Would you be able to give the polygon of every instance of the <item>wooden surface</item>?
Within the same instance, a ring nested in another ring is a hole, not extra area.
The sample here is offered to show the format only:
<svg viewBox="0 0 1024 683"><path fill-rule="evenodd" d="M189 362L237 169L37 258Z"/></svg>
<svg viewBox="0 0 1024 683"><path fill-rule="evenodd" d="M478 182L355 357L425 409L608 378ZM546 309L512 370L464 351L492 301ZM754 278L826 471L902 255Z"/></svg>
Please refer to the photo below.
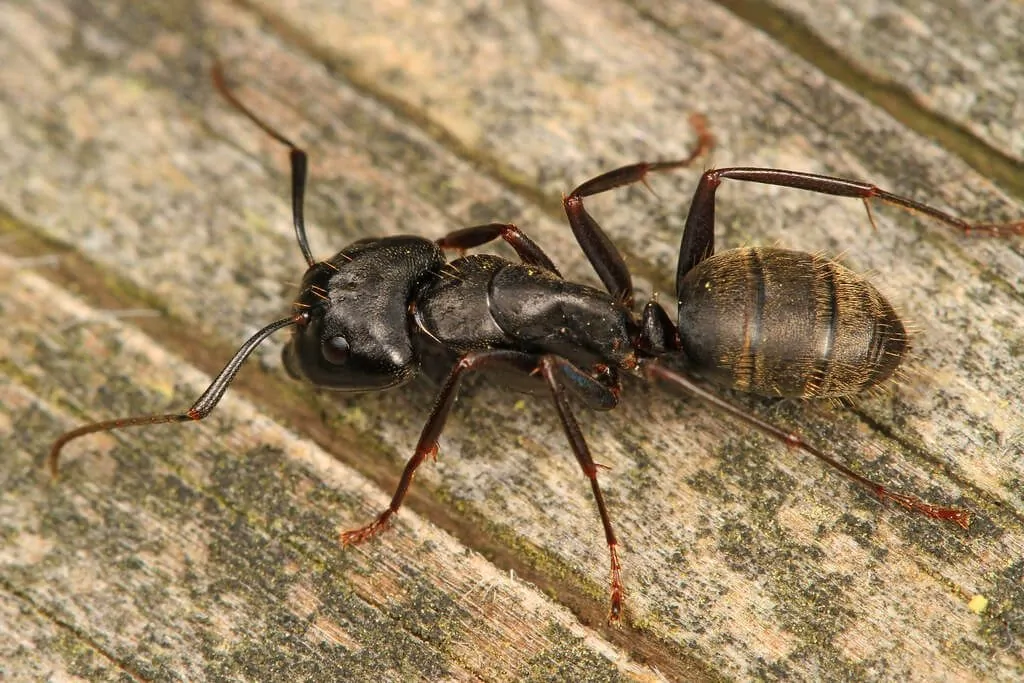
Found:
<svg viewBox="0 0 1024 683"><path fill-rule="evenodd" d="M852 37L848 61L860 75L885 71L924 120L949 122L1002 164L1002 189L946 147L915 132L915 122L804 60L845 50L846 38L804 32L799 51L766 20L704 2L523 1L102 3L13 0L0 13L0 317L0 454L0 679L437 680L680 680L716 678L1013 679L1024 673L1024 485L1024 334L1024 241L968 240L913 216L879 207L873 233L860 204L777 189L724 186L718 203L719 245L774 244L835 254L873 278L917 327L916 354L902 383L848 407L731 397L777 424L794 428L872 477L976 513L969 532L911 516L688 398L631 382L619 410L579 415L596 458L612 468L600 475L623 546L628 607L623 629L605 626L607 553L589 491L548 404L475 381L455 407L437 463L424 466L394 530L363 547L342 550L336 533L367 521L386 504L433 399L428 383L362 398L319 394L287 380L279 365L280 338L262 348L214 416L199 425L154 427L92 437L70 445L59 482L50 483L41 463L55 435L86 420L186 408L243 338L286 311L303 266L290 229L286 155L214 94L207 72L216 51L243 97L311 152L310 241L322 257L363 236L412 233L433 237L474 222L514 220L542 245L571 279L595 281L560 215L559 193L602 170L641 159L680 157L692 142L688 114L707 115L720 144L708 164L777 166L858 177L986 221L1021 217L1021 105L1003 99L1020 80L1018 44L990 41L1018 58L1017 70L963 69L952 100L926 72L870 62ZM588 204L626 253L642 294L668 291L696 170L653 179L654 191L627 190ZM976 64L962 46L981 45L986 24L946 20L908 2L902 18L944 37L949 61ZM1019 2L991 2L993 17L1020 17ZM843 21L871 25L871 8L844 10Z"/></svg>

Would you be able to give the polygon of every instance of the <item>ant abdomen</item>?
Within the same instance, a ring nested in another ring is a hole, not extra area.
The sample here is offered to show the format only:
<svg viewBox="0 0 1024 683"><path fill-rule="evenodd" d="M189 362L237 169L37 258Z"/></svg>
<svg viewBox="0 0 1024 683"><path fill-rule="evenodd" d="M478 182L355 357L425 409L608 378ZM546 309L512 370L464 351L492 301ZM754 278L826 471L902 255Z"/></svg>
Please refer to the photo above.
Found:
<svg viewBox="0 0 1024 683"><path fill-rule="evenodd" d="M887 300L867 280L831 259L809 253L775 248L742 248L721 252L697 264L681 282L679 293L679 328L682 345L694 368L714 383L761 395L810 398L842 397L854 394L884 382L896 371L910 347L904 325Z"/></svg>

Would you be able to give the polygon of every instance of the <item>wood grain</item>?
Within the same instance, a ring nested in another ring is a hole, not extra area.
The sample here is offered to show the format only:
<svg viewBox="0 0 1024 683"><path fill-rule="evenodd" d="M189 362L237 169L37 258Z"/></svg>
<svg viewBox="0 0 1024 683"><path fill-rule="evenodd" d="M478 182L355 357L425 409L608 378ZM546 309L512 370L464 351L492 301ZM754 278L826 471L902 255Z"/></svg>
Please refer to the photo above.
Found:
<svg viewBox="0 0 1024 683"><path fill-rule="evenodd" d="M624 548L629 613L621 631L605 626L607 557L590 494L548 405L484 382L471 382L448 424L438 462L424 468L394 531L352 551L338 548L337 531L368 521L389 497L433 399L430 384L360 398L317 393L287 380L278 363L280 340L265 345L207 424L134 430L88 438L69 447L61 481L51 485L38 465L55 434L85 420L185 408L242 339L286 310L303 267L290 230L286 154L216 96L207 73L216 52L245 100L311 152L310 242L320 256L364 236L409 233L435 237L459 226L513 219L550 253L568 278L596 281L560 214L559 194L602 170L641 159L681 157L694 139L686 117L706 114L720 143L709 163L776 166L861 178L969 216L998 221L1024 215L1023 206L947 151L909 129L717 5L567 0L337 3L291 2L114 3L12 2L0 18L1 251L3 505L0 573L4 676L167 679L660 679L791 677L1011 679L1021 672L1024 420L1018 389L1024 382L1024 241L969 240L912 215L879 207L874 234L860 204L770 188L723 187L718 207L720 245L773 244L836 254L872 278L919 328L908 376L884 394L839 406L729 398L808 437L876 479L976 512L968 533L908 515L684 396L630 383L616 412L579 414L595 457L613 468L601 477ZM587 204L628 256L642 294L668 291L687 205L700 168L652 179L656 195L628 189ZM1012 156L1013 144L994 136L986 141Z"/></svg>
<svg viewBox="0 0 1024 683"><path fill-rule="evenodd" d="M879 81L903 88L917 99L924 109L968 129L993 149L1024 163L1024 104L1018 94L1024 89L1024 48L1019 37L1024 24L1024 4L1012 1L991 2L980 5L969 1L919 0L896 4L880 2L859 2L856 11L820 13L814 3L797 0L785 0L775 3L812 28L817 35Z"/></svg>

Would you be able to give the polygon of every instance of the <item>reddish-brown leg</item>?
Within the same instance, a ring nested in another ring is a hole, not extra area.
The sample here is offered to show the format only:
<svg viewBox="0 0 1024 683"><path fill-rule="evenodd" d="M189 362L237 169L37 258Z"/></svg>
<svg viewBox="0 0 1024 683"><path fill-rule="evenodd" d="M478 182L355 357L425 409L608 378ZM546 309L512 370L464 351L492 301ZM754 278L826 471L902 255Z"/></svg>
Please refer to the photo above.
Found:
<svg viewBox="0 0 1024 683"><path fill-rule="evenodd" d="M816 457L884 500L891 500L906 508L934 519L952 521L966 530L970 524L970 512L964 509L939 506L928 503L912 495L895 491L864 477L806 442L798 434L785 431L731 404L701 387L687 377L665 367L654 361L647 361L642 368L647 377L660 379L674 384L697 396L701 399L737 418L791 447L797 448Z"/></svg>
<svg viewBox="0 0 1024 683"><path fill-rule="evenodd" d="M398 512L409 489L416 471L427 457L435 456L438 448L437 441L443 429L456 397L462 380L466 373L486 365L500 363L511 365L527 373L533 372L537 364L536 356L513 351L495 350L467 354L456 363L438 394L428 420L423 429L413 455L407 463L390 505L369 524L359 528L343 532L340 539L344 546L363 542L388 527L391 517Z"/></svg>
<svg viewBox="0 0 1024 683"><path fill-rule="evenodd" d="M862 199L867 207L869 200L874 199L931 217L967 235L976 234L998 237L1024 234L1024 220L998 224L969 222L933 207L881 189L873 184L835 177L781 169L737 167L710 170L704 173L693 197L680 247L680 253L677 268L677 289L686 273L700 262L714 253L715 192L723 180L727 179L792 188L821 194ZM874 222L869 207L869 219Z"/></svg>
<svg viewBox="0 0 1024 683"><path fill-rule="evenodd" d="M561 277L559 272L553 263L543 250L513 223L490 223L456 230L437 240L437 244L444 249L452 249L462 251L477 247L500 238L509 244L516 251L523 263L541 267Z"/></svg>
<svg viewBox="0 0 1024 683"><path fill-rule="evenodd" d="M618 623L621 617L624 592L621 576L621 567L617 550L617 541L597 478L598 465L594 461L570 406L560 378L567 375L563 366L568 361L554 356L544 356L541 360L541 371L551 390L558 414L574 454L584 473L588 477L601 519L610 555L610 605L609 622ZM587 392L603 392L614 393L593 379L593 386ZM570 376L578 377L577 373L571 371Z"/></svg>
<svg viewBox="0 0 1024 683"><path fill-rule="evenodd" d="M583 198L639 182L644 182L648 173L673 170L688 166L714 146L714 139L707 127L706 119L700 115L692 115L690 121L698 136L697 142L686 158L674 161L658 162L642 162L621 167L600 175L581 184L562 200L564 209L577 241L608 291L618 300L631 307L633 300L633 287L630 273L620 252L601 227L586 210L583 204Z"/></svg>

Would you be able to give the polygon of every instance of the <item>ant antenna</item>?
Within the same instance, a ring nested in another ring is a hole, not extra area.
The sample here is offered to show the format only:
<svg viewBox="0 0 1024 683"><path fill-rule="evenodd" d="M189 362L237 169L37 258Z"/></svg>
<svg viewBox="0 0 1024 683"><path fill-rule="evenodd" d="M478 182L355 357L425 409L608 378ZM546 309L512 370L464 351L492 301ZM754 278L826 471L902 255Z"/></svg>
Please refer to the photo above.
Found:
<svg viewBox="0 0 1024 683"><path fill-rule="evenodd" d="M283 328L307 321L310 314L303 312L276 321L263 328L246 340L209 386L186 412L160 415L149 415L114 419L87 424L65 433L54 442L47 460L52 476L56 478L58 474L58 464L60 452L67 443L85 435L139 425L151 425L192 420L197 421L207 417L217 405L242 366L255 349L273 333Z"/></svg>
<svg viewBox="0 0 1024 683"><path fill-rule="evenodd" d="M220 60L214 62L211 72L214 85L226 100L274 140L289 148L290 154L293 222L298 244L307 263L311 268L316 263L308 243L304 221L304 196L307 177L308 159L307 153L261 119L237 98L227 85Z"/></svg>

